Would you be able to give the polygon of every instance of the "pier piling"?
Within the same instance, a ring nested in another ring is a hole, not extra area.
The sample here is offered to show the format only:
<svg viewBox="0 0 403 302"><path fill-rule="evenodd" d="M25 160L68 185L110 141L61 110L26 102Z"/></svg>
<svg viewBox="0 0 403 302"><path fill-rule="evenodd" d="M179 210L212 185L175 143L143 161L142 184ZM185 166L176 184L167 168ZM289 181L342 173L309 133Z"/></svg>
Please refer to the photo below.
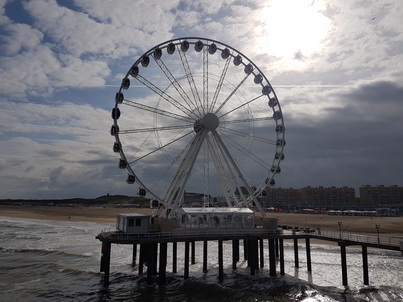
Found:
<svg viewBox="0 0 403 302"><path fill-rule="evenodd" d="M276 276L276 262L275 245L275 240L273 239L269 239L269 268L270 276Z"/></svg>
<svg viewBox="0 0 403 302"><path fill-rule="evenodd" d="M173 273L177 273L177 242L173 242L172 245L172 271Z"/></svg>
<svg viewBox="0 0 403 302"><path fill-rule="evenodd" d="M239 240L235 239L233 240L232 241L232 267L234 271L237 267L237 263L239 260Z"/></svg>
<svg viewBox="0 0 403 302"><path fill-rule="evenodd" d="M259 239L259 243L260 259L260 267L263 268L264 266L264 243L263 238L261 238Z"/></svg>
<svg viewBox="0 0 403 302"><path fill-rule="evenodd" d="M106 288L109 284L110 263L111 245L111 243L109 242L102 242L101 255L101 264L100 271L103 272L104 272L104 278L103 283Z"/></svg>
<svg viewBox="0 0 403 302"><path fill-rule="evenodd" d="M167 243L165 242L161 243L160 244L159 265L159 283L161 284L165 284L166 282L166 275L167 257Z"/></svg>
<svg viewBox="0 0 403 302"><path fill-rule="evenodd" d="M132 257L132 267L134 268L136 266L137 250L137 244L133 244Z"/></svg>
<svg viewBox="0 0 403 302"><path fill-rule="evenodd" d="M185 252L184 272L184 277L185 279L189 278L189 249L190 243L189 241L185 241Z"/></svg>
<svg viewBox="0 0 403 302"><path fill-rule="evenodd" d="M207 258L208 252L208 241L204 240L203 243L203 272L206 273L207 273L208 269L207 268L207 260L208 256Z"/></svg>
<svg viewBox="0 0 403 302"><path fill-rule="evenodd" d="M191 241L191 263L193 266L196 262L195 257L195 241L193 241L195 240Z"/></svg>
<svg viewBox="0 0 403 302"><path fill-rule="evenodd" d="M343 286L348 286L347 268L346 250L346 245L342 243L339 243L341 250L341 259L342 277L342 282Z"/></svg>
<svg viewBox="0 0 403 302"><path fill-rule="evenodd" d="M219 276L218 278L220 282L222 282L224 278L223 263L223 240L218 240L218 254L219 272Z"/></svg>
<svg viewBox="0 0 403 302"><path fill-rule="evenodd" d="M369 285L368 265L368 257L367 246L363 245L362 246L362 251L363 269L363 281L364 285Z"/></svg>
<svg viewBox="0 0 403 302"><path fill-rule="evenodd" d="M279 249L280 265L280 274L283 275L285 274L284 257L284 243L282 238L280 238L279 241Z"/></svg>
<svg viewBox="0 0 403 302"><path fill-rule="evenodd" d="M299 268L299 263L298 246L298 238L294 238L294 258L295 268Z"/></svg>
<svg viewBox="0 0 403 302"><path fill-rule="evenodd" d="M310 272L312 271L311 262L311 255L310 242L310 238L308 237L306 238L305 239L306 245L306 249L307 265L307 271Z"/></svg>

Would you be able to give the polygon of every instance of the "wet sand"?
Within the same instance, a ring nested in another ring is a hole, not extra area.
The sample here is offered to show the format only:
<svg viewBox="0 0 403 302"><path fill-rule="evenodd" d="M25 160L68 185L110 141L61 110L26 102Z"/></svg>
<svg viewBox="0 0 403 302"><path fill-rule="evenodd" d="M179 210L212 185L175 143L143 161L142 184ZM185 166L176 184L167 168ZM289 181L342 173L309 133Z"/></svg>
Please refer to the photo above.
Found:
<svg viewBox="0 0 403 302"><path fill-rule="evenodd" d="M381 236L403 236L403 217L378 217L356 216L337 216L313 214L270 213L266 216L272 218L277 218L280 225L286 225L304 227L325 230L339 230L339 226L338 222L342 222L341 227L344 232L368 234L376 234L377 231L375 226L379 225L379 232ZM123 208L101 207L72 207L50 206L30 206L0 205L0 216L19 218L38 219L66 221L84 221L102 223L115 223L117 213L130 213L151 214L152 210L145 208Z"/></svg>

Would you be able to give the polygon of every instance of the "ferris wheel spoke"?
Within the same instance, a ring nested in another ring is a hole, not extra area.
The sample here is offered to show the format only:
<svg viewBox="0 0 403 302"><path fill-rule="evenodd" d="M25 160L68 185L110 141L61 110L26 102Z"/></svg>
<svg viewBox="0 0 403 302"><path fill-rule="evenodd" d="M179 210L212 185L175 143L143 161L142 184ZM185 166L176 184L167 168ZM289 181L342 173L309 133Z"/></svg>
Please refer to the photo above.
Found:
<svg viewBox="0 0 403 302"><path fill-rule="evenodd" d="M178 51L181 59L182 64L184 68L187 79L193 95L197 107L201 106L201 108L203 104L201 102L199 94L190 68L185 52L181 51L178 47ZM203 114L201 113L199 108L197 108L198 111L201 116Z"/></svg>
<svg viewBox="0 0 403 302"><path fill-rule="evenodd" d="M197 105L192 101L182 87L179 82L174 76L163 62L161 58L157 60L153 57L155 61L160 68L179 94L180 94L182 98L185 102L187 104L188 108L197 109Z"/></svg>
<svg viewBox="0 0 403 302"><path fill-rule="evenodd" d="M224 135L222 135L223 139L224 139L230 143L233 147L243 154L249 158L254 161L262 167L267 169L269 172L271 168L265 161L258 157L253 153L228 136Z"/></svg>
<svg viewBox="0 0 403 302"><path fill-rule="evenodd" d="M225 105L238 90L243 84L249 76L251 74L247 74L233 90L228 96L222 103L219 107L215 112L215 114L219 114L218 113Z"/></svg>
<svg viewBox="0 0 403 302"><path fill-rule="evenodd" d="M231 120L225 120L220 122L220 125L234 124L241 123L257 122L262 121L271 120L274 118L271 116L266 116L268 117L252 118L243 119Z"/></svg>
<svg viewBox="0 0 403 302"><path fill-rule="evenodd" d="M140 157L135 160L130 162L129 164L133 164L143 159L160 150L180 140L190 134L193 133L193 130L189 132L161 146L155 149Z"/></svg>
<svg viewBox="0 0 403 302"><path fill-rule="evenodd" d="M204 111L203 110L203 114L205 114L209 107L208 92L208 76L209 78L208 70L208 52L207 47L204 47L203 50L203 105L202 107Z"/></svg>
<svg viewBox="0 0 403 302"><path fill-rule="evenodd" d="M271 140L258 136L241 132L236 130L231 129L222 127L221 129L220 127L220 131L225 132L239 136L247 138L253 140L257 141L271 145L276 145L276 141Z"/></svg>
<svg viewBox="0 0 403 302"><path fill-rule="evenodd" d="M125 100L121 103L123 104L140 109L153 113L164 116L170 117L178 120L190 122L192 122L195 120L187 116L180 115L169 111L168 111L149 106L132 101L129 100Z"/></svg>
<svg viewBox="0 0 403 302"><path fill-rule="evenodd" d="M215 92L211 103L211 108L210 106L209 111L213 111L214 108L219 95L225 78L230 64L231 58L231 56L229 56L226 60L224 67L222 70Z"/></svg>
<svg viewBox="0 0 403 302"><path fill-rule="evenodd" d="M188 115L193 116L194 116L194 113L172 97L155 85L140 75L138 74L136 77L137 80L150 89L169 103L182 112Z"/></svg>
<svg viewBox="0 0 403 302"><path fill-rule="evenodd" d="M184 129L193 127L193 124L188 124L186 125L179 125L173 126L159 127L141 128L137 129L121 130L119 130L119 134L131 134L145 132L157 132L161 131L170 130Z"/></svg>
<svg viewBox="0 0 403 302"><path fill-rule="evenodd" d="M231 110L220 116L218 117L221 118L239 109L244 107L249 104L255 101L264 96L263 94L260 95L250 100L235 108L234 108Z"/></svg>
<svg viewBox="0 0 403 302"><path fill-rule="evenodd" d="M158 184L167 174L171 169L178 161L189 148L190 148L192 141L191 141L187 143L187 144L178 154L174 159L172 159L168 167L163 172L150 187L150 189L154 189Z"/></svg>

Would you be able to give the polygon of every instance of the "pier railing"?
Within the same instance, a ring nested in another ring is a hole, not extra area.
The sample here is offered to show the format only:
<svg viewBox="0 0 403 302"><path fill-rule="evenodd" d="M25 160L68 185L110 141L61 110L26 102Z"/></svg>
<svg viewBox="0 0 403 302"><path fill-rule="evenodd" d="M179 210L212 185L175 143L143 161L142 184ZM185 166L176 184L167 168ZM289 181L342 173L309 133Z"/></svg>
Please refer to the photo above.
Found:
<svg viewBox="0 0 403 302"><path fill-rule="evenodd" d="M176 229L170 232L132 233L125 233L110 229L101 231L101 232L97 237L98 239L116 242L142 241L170 239L182 240L192 238L196 238L199 240L203 240L203 238L210 239L214 237L219 238L227 238L244 237L248 235L253 236L264 236L287 237L287 231L285 231L261 228L231 228L225 229L221 228L209 229ZM317 230L313 233L292 232L292 236L303 237L314 237L325 240L334 239L334 241L340 240L373 245L378 245L394 247L399 247L403 239L398 237L389 237L373 235L367 235L345 232L341 232L334 230Z"/></svg>
<svg viewBox="0 0 403 302"><path fill-rule="evenodd" d="M155 232L140 234L142 233L125 233L116 231L106 230L102 230L100 234L96 238L103 239L109 239L115 241L129 241L138 239L139 240L155 240L175 238L181 239L182 238L189 238L196 237L199 239L215 237L230 237L250 235L252 236L261 235L278 235L281 233L277 230L272 230L261 228L237 228L223 229L218 228L214 229L179 229L169 232Z"/></svg>
<svg viewBox="0 0 403 302"><path fill-rule="evenodd" d="M319 231L317 230L315 233L316 236L331 238L343 240L348 241L352 241L360 243L365 243L382 245L391 246L399 246L401 241L403 241L403 238L395 237L390 237L374 235L367 235L344 232L334 231L330 230L330 231L323 230Z"/></svg>

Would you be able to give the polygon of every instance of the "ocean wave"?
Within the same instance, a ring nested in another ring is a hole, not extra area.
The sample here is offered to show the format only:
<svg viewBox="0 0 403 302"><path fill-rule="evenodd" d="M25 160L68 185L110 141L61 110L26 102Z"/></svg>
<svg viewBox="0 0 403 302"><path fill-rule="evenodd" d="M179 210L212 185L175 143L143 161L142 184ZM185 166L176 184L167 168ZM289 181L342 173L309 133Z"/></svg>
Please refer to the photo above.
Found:
<svg viewBox="0 0 403 302"><path fill-rule="evenodd" d="M64 251L56 250L44 249L40 249L20 248L8 248L0 247L0 253L29 253L44 256L52 255L61 256L67 256L83 258L88 258L93 257L93 255L88 253L80 254L71 253Z"/></svg>

